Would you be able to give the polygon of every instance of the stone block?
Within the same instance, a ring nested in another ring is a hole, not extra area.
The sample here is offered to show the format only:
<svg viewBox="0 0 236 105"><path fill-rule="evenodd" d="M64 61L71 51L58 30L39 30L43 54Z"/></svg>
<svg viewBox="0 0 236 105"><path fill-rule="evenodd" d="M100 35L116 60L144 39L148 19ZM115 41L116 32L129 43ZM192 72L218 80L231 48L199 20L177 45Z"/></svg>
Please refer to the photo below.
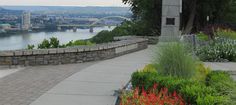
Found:
<svg viewBox="0 0 236 105"><path fill-rule="evenodd" d="M12 57L5 57L5 60L3 61L7 62L11 62L12 61Z"/></svg>
<svg viewBox="0 0 236 105"><path fill-rule="evenodd" d="M36 59L36 57L34 56L27 56L27 60L28 60L32 61Z"/></svg>
<svg viewBox="0 0 236 105"><path fill-rule="evenodd" d="M65 53L65 49L63 48L59 48L58 50L57 48L57 53L60 54L61 53Z"/></svg>
<svg viewBox="0 0 236 105"><path fill-rule="evenodd" d="M94 47L91 47L90 51L96 51L100 49L96 46L92 46Z"/></svg>
<svg viewBox="0 0 236 105"><path fill-rule="evenodd" d="M5 59L5 57L0 57L0 62L3 62Z"/></svg>
<svg viewBox="0 0 236 105"><path fill-rule="evenodd" d="M48 60L44 60L44 65L48 65L49 63L49 61Z"/></svg>
<svg viewBox="0 0 236 105"><path fill-rule="evenodd" d="M49 51L47 49L43 49L41 50L33 50L33 55L44 55L49 54Z"/></svg>
<svg viewBox="0 0 236 105"><path fill-rule="evenodd" d="M23 55L23 51L19 50L20 51L14 51L16 57L17 56L22 56Z"/></svg>
<svg viewBox="0 0 236 105"><path fill-rule="evenodd" d="M42 64L35 61L25 61L28 63L26 64L31 66L38 65Z"/></svg>
<svg viewBox="0 0 236 105"><path fill-rule="evenodd" d="M48 52L49 50L49 54L56 54L57 53L57 49L49 49Z"/></svg>
<svg viewBox="0 0 236 105"><path fill-rule="evenodd" d="M15 58L15 56L12 60L12 64L14 65L18 65L19 63L19 62L18 58Z"/></svg>
<svg viewBox="0 0 236 105"><path fill-rule="evenodd" d="M5 56L14 56L14 52L12 51L1 51L0 54L0 56L4 57Z"/></svg>
<svg viewBox="0 0 236 105"><path fill-rule="evenodd" d="M23 55L32 55L33 53L33 51L31 50L24 50L23 53Z"/></svg>
<svg viewBox="0 0 236 105"><path fill-rule="evenodd" d="M78 52L84 52L84 48L78 48L78 50L77 48Z"/></svg>
<svg viewBox="0 0 236 105"><path fill-rule="evenodd" d="M43 55L44 59L49 60L51 57L51 55L44 55L44 57Z"/></svg>
<svg viewBox="0 0 236 105"><path fill-rule="evenodd" d="M78 52L77 48L66 48L65 51L65 53L71 53Z"/></svg>
<svg viewBox="0 0 236 105"><path fill-rule="evenodd" d="M83 49L85 50L83 51L87 51L86 52L91 50L89 49L91 48L87 47Z"/></svg>
<svg viewBox="0 0 236 105"><path fill-rule="evenodd" d="M44 65L44 61L40 61L36 60L35 63L37 65ZM34 64L29 64L32 65Z"/></svg>

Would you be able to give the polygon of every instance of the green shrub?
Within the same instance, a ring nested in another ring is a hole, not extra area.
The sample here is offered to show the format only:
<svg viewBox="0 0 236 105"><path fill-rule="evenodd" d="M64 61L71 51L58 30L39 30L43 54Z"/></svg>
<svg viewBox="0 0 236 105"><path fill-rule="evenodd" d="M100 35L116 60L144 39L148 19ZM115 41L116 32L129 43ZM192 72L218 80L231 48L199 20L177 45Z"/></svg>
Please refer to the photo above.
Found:
<svg viewBox="0 0 236 105"><path fill-rule="evenodd" d="M41 44L38 45L38 49L49 49L51 46L49 40L45 39L44 39Z"/></svg>
<svg viewBox="0 0 236 105"><path fill-rule="evenodd" d="M114 38L115 37L120 36L135 35L137 34L135 34L137 30L135 30L134 23L133 23L129 21L125 21L127 22L123 22L120 26L118 26L114 29L111 31L102 31L97 34L97 35L90 39L92 41L90 42L97 43L103 43L112 42Z"/></svg>
<svg viewBox="0 0 236 105"><path fill-rule="evenodd" d="M236 40L236 32L229 29L222 29L218 28L214 34L216 35L214 36L225 38L229 38L235 40Z"/></svg>
<svg viewBox="0 0 236 105"><path fill-rule="evenodd" d="M27 49L30 50L34 49L35 46L33 45L29 45L28 44Z"/></svg>
<svg viewBox="0 0 236 105"><path fill-rule="evenodd" d="M204 63L200 62L199 62L196 67L196 72L194 76L192 78L193 80L198 81L204 83L205 83L206 78L209 73L211 73L211 68L207 67L205 67Z"/></svg>
<svg viewBox="0 0 236 105"><path fill-rule="evenodd" d="M198 105L235 105L230 102L228 97L224 96L219 96L205 95L206 96L199 97L197 98L196 103Z"/></svg>
<svg viewBox="0 0 236 105"><path fill-rule="evenodd" d="M207 95L214 96L216 96L216 92L217 93L215 89L210 87L208 87L202 84L196 83L194 84L188 84L184 86L181 87L180 92L183 96L184 99L189 101L188 102L188 103L195 104L197 103L197 99L200 97L203 97Z"/></svg>
<svg viewBox="0 0 236 105"><path fill-rule="evenodd" d="M193 56L189 51L187 48L187 46L181 43L177 42L171 42L173 43L168 43L161 46L161 48L157 49L157 51L154 56L153 63L158 69L158 70L161 74L169 76L173 76L187 78L191 77L195 74L196 68L196 62L197 62L195 58L193 58Z"/></svg>
<svg viewBox="0 0 236 105"><path fill-rule="evenodd" d="M59 48L60 47L60 43L58 39L54 37L53 37L51 38L50 39L50 40L45 39L41 42L43 43L38 44L38 49L44 49L55 48Z"/></svg>
<svg viewBox="0 0 236 105"><path fill-rule="evenodd" d="M157 73L157 71L154 65L150 64L146 65L141 71L142 72L153 72Z"/></svg>
<svg viewBox="0 0 236 105"><path fill-rule="evenodd" d="M148 89L153 86L156 81L155 80L158 75L156 72L138 72L140 71L133 73L132 76L131 82L133 87L141 87L139 88L144 87L146 89Z"/></svg>
<svg viewBox="0 0 236 105"><path fill-rule="evenodd" d="M231 95L233 94L236 87L236 85L234 81L230 76L230 74L225 72L219 71L214 71L207 75L206 81L206 85L209 86L210 86L216 89L220 95Z"/></svg>
<svg viewBox="0 0 236 105"><path fill-rule="evenodd" d="M81 40L71 41L66 44L64 44L60 45L60 42L57 38L53 37L51 38L50 39L50 40L45 39L39 44L38 45L38 49L42 49L57 48L63 48L75 46L84 45L94 45L94 43L93 43L88 40ZM28 45L28 49L33 49L34 47L34 45Z"/></svg>
<svg viewBox="0 0 236 105"><path fill-rule="evenodd" d="M51 38L50 39L50 47L53 48L59 48L60 44L59 40L57 38L53 37Z"/></svg>
<svg viewBox="0 0 236 105"><path fill-rule="evenodd" d="M109 31L102 31L97 34L97 35L90 39L92 42L96 43L100 44L98 43L103 43L112 42L113 40L114 35Z"/></svg>
<svg viewBox="0 0 236 105"><path fill-rule="evenodd" d="M233 97L229 94L223 94L219 91L226 91L223 88L223 90L219 87L225 88L224 87L225 84L220 84L221 83L219 82L224 82L231 81L231 83L233 83L232 79L227 75L223 73L217 74L219 73L213 72L209 72L209 73L206 78L206 80L211 82L198 82L197 80L174 77L161 75L156 72L153 72L148 70L138 71L132 74L132 80L131 78L132 86L134 87L138 87L142 88L143 87L147 90L151 88L154 84L158 84L159 89L162 87L167 87L169 92L178 91L176 92L180 93L187 102L192 105L235 105L231 103L235 103L234 98L236 97ZM216 85L214 84L219 84L221 85Z"/></svg>
<svg viewBox="0 0 236 105"><path fill-rule="evenodd" d="M236 61L236 42L235 44L234 40L218 38L214 42L207 46L202 46L198 47L196 51L196 55L203 61L222 62L223 60L223 62L228 61Z"/></svg>
<svg viewBox="0 0 236 105"><path fill-rule="evenodd" d="M64 46L70 47L73 46L86 45L95 45L93 43L88 40L79 40L73 41L74 40L71 41Z"/></svg>
<svg viewBox="0 0 236 105"><path fill-rule="evenodd" d="M146 72L138 71L134 73L133 72L131 82L133 87L141 87L139 88L144 87L146 89L152 88L151 87L155 84L153 83L157 83L160 87L168 87L169 91L172 92L175 90L180 90L182 86L184 86L188 84L195 84L193 83L195 82L190 79L188 79L188 80L175 77L165 76L161 75L156 72Z"/></svg>
<svg viewBox="0 0 236 105"><path fill-rule="evenodd" d="M202 32L198 33L197 36L198 40L204 41L208 41L209 39L208 35L207 35Z"/></svg>

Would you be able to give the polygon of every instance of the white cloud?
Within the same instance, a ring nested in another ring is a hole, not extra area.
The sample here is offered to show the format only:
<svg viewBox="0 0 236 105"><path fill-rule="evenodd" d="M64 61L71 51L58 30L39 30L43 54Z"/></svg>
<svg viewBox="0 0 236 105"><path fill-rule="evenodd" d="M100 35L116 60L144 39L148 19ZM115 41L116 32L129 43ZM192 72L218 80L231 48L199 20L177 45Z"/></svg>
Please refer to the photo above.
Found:
<svg viewBox="0 0 236 105"><path fill-rule="evenodd" d="M0 5L29 5L46 6L59 6L57 5L64 6L125 6L122 2L122 0L0 0Z"/></svg>

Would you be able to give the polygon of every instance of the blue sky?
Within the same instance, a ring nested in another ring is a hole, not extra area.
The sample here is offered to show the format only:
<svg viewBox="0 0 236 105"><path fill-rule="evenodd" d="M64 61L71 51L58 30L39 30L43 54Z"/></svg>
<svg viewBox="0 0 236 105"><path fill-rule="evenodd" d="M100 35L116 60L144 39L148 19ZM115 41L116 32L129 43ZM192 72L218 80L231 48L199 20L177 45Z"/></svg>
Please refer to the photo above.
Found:
<svg viewBox="0 0 236 105"><path fill-rule="evenodd" d="M127 6L122 3L122 0L0 0L0 5L21 5L25 6L29 5L46 6Z"/></svg>

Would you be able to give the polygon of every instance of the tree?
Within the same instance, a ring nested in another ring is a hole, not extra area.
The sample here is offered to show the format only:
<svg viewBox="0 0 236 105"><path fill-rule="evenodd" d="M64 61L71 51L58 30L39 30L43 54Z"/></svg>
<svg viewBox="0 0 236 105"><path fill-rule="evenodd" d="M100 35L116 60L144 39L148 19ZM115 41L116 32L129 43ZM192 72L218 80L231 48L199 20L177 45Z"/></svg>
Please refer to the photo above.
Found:
<svg viewBox="0 0 236 105"><path fill-rule="evenodd" d="M133 13L133 21L135 22L135 26L141 29L139 29L137 30L143 30L138 34L145 35L153 35L160 34L161 25L160 27L161 21L161 7L162 1L160 0L124 0L122 1L126 4L129 4L131 6L131 10Z"/></svg>
<svg viewBox="0 0 236 105"><path fill-rule="evenodd" d="M187 34L192 32L194 30L198 30L202 27L206 25L206 24L219 22L225 19L225 16L229 15L231 11L231 16L236 16L235 12L232 12L232 9L235 9L235 4L234 6L236 0L183 0L183 5L182 22L181 26L182 32ZM157 34L160 33L161 19L161 14L162 0L123 0L124 4L129 4L133 13L133 21L136 22L140 22L142 26L144 26L146 30L147 30L149 35L153 34ZM209 23L207 20L208 15L210 18Z"/></svg>
<svg viewBox="0 0 236 105"><path fill-rule="evenodd" d="M53 48L59 48L60 47L60 43L58 39L54 37L53 37L51 38L50 39L50 47Z"/></svg>

